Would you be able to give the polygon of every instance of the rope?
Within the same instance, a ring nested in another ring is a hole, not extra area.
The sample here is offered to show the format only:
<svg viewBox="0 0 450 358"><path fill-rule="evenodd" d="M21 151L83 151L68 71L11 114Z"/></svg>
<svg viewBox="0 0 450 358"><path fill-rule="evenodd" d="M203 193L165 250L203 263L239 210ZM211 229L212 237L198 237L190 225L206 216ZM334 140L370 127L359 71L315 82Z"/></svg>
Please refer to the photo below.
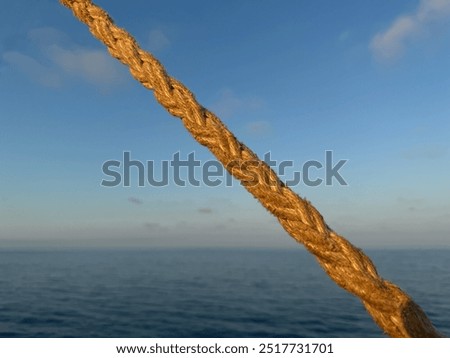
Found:
<svg viewBox="0 0 450 358"><path fill-rule="evenodd" d="M405 293L397 286L379 276L373 263L362 251L334 232L328 227L321 215L308 201L298 196L280 180L272 169L234 136L216 116L198 103L193 94L181 83L168 75L160 62L148 52L142 50L130 34L117 26L105 11L88 0L60 0L62 4L71 9L76 17L87 25L94 36L106 45L111 55L129 67L132 76L153 92L159 103L166 108L169 113L181 119L186 128L198 142L209 149L232 175L239 180L252 195L270 212L275 216L286 231L316 257L320 265L335 282L344 289L360 298L369 314L384 332L393 337L441 337L421 308Z"/></svg>

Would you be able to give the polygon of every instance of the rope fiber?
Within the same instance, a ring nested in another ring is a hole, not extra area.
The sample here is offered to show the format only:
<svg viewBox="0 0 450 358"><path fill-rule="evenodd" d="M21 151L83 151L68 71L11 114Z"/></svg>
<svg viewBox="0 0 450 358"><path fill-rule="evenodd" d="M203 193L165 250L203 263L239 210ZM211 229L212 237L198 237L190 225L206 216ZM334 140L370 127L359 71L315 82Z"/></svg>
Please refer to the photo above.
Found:
<svg viewBox="0 0 450 358"><path fill-rule="evenodd" d="M267 164L261 160L244 144L237 140L217 116L199 104L190 90L177 80L169 76L160 62L149 53L141 49L132 36L123 29L116 26L108 14L89 0L59 0L62 4L71 9L76 17L88 26L91 33L106 46L111 55L129 67L132 76L148 89L152 90L157 100L172 115L180 118L185 127L200 144L207 147L233 176L271 213L275 216L286 231L316 257L319 263L329 276L341 287L361 299L367 311L382 330L391 337L443 337L432 324L424 312L410 297L397 286L379 276L373 263L363 252L328 227L318 210L314 208L310 202L300 197L284 184Z"/></svg>

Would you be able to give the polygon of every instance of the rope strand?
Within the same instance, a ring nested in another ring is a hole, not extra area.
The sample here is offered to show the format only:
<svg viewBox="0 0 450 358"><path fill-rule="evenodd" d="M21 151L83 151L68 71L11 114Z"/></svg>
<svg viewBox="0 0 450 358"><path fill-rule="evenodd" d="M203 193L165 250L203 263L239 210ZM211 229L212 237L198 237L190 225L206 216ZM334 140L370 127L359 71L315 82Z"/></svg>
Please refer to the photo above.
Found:
<svg viewBox="0 0 450 358"><path fill-rule="evenodd" d="M129 67L132 76L148 89L152 90L158 102L172 115L180 118L186 128L198 142L209 149L231 174L242 183L249 192L270 212L275 216L286 231L316 257L319 263L331 278L341 287L360 298L369 314L384 332L393 337L441 337L421 308L405 293L397 286L379 276L371 260L361 251L329 228L319 212L310 203L296 194L281 181L273 170L244 144L238 141L217 116L199 104L190 90L177 80L169 76L160 62L148 52L142 50L130 34L117 26L105 11L88 0L60 0L62 4L71 9L76 17L87 25L92 34L106 45L111 55Z"/></svg>

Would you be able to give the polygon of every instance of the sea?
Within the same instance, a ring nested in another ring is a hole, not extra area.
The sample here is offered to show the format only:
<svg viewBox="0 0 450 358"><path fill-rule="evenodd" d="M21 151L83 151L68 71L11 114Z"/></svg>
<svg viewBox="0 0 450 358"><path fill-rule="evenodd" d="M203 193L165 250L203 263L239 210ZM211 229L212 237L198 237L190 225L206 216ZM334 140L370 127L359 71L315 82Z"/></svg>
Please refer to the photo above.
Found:
<svg viewBox="0 0 450 358"><path fill-rule="evenodd" d="M139 249L4 250L0 251L0 337L168 337L213 338L232 337L236 338L303 337L381 337L385 336L368 314L359 300L335 285L309 253L300 249ZM450 337L450 250L399 250L367 250L382 276L400 286L422 307L439 331Z"/></svg>

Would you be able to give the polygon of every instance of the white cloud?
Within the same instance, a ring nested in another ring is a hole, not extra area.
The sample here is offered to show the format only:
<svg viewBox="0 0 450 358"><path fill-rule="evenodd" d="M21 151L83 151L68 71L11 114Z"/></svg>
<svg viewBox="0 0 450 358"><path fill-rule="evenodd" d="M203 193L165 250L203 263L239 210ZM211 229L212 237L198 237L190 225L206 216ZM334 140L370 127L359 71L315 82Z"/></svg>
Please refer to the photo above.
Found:
<svg viewBox="0 0 450 358"><path fill-rule="evenodd" d="M154 29L150 31L148 39L148 44L150 51L160 51L165 49L170 46L170 41L169 39L163 31L158 29Z"/></svg>
<svg viewBox="0 0 450 358"><path fill-rule="evenodd" d="M218 99L209 107L220 117L229 117L235 114L240 112L244 112L248 110L253 110L260 109L263 105L263 101L256 97L238 97L232 90L228 89L223 89L219 94Z"/></svg>
<svg viewBox="0 0 450 358"><path fill-rule="evenodd" d="M411 148L402 152L403 158L410 160L430 160L444 158L447 154L447 147L440 145L435 144L426 145L418 146Z"/></svg>
<svg viewBox="0 0 450 358"><path fill-rule="evenodd" d="M450 18L450 0L421 0L419 5L414 13L402 15L395 19L389 28L375 35L370 44L370 47L375 56L382 61L387 61L394 60L402 55L407 45L416 38L420 34L424 34L433 23Z"/></svg>
<svg viewBox="0 0 450 358"><path fill-rule="evenodd" d="M247 132L252 135L258 137L264 137L271 133L272 129L270 123L267 121L253 121L248 123L247 122L246 128Z"/></svg>
<svg viewBox="0 0 450 358"><path fill-rule="evenodd" d="M42 27L40 28L35 28L29 31L27 35L27 39L40 48L44 48L48 46L67 41L68 39L67 35L61 31L51 27Z"/></svg>
<svg viewBox="0 0 450 358"><path fill-rule="evenodd" d="M32 55L23 52L15 51L9 51L2 54L2 58L7 64L21 72L37 83L49 87L57 87L71 79L81 79L96 86L103 88L123 82L126 77L125 72L120 64L116 61L103 49L95 49L79 46L72 42L65 33L50 27L31 29L27 37L32 49L34 50Z"/></svg>
<svg viewBox="0 0 450 358"><path fill-rule="evenodd" d="M418 9L417 14L418 19L423 22L432 21L445 17L450 15L450 0L422 0Z"/></svg>
<svg viewBox="0 0 450 358"><path fill-rule="evenodd" d="M405 43L409 37L418 32L418 28L417 23L409 17L400 17L393 23L389 29L382 33L377 34L372 41L371 47L376 56L382 59L390 59L397 58L404 51Z"/></svg>
<svg viewBox="0 0 450 358"><path fill-rule="evenodd" d="M68 74L83 78L85 81L95 85L104 86L113 85L122 81L122 72L117 68L117 64L114 59L109 56L105 51L93 49L79 48L73 50L64 48L54 44L50 49L49 54L50 59L59 69Z"/></svg>
<svg viewBox="0 0 450 358"><path fill-rule="evenodd" d="M351 32L349 30L345 30L340 33L338 37L338 41L339 43L343 43L347 41L351 36Z"/></svg>
<svg viewBox="0 0 450 358"><path fill-rule="evenodd" d="M28 76L34 81L42 85L47 87L51 87L55 88L60 86L62 82L62 77L51 68L43 65L31 57L15 51L10 51L3 53L2 58L9 65L16 68L21 72Z"/></svg>

